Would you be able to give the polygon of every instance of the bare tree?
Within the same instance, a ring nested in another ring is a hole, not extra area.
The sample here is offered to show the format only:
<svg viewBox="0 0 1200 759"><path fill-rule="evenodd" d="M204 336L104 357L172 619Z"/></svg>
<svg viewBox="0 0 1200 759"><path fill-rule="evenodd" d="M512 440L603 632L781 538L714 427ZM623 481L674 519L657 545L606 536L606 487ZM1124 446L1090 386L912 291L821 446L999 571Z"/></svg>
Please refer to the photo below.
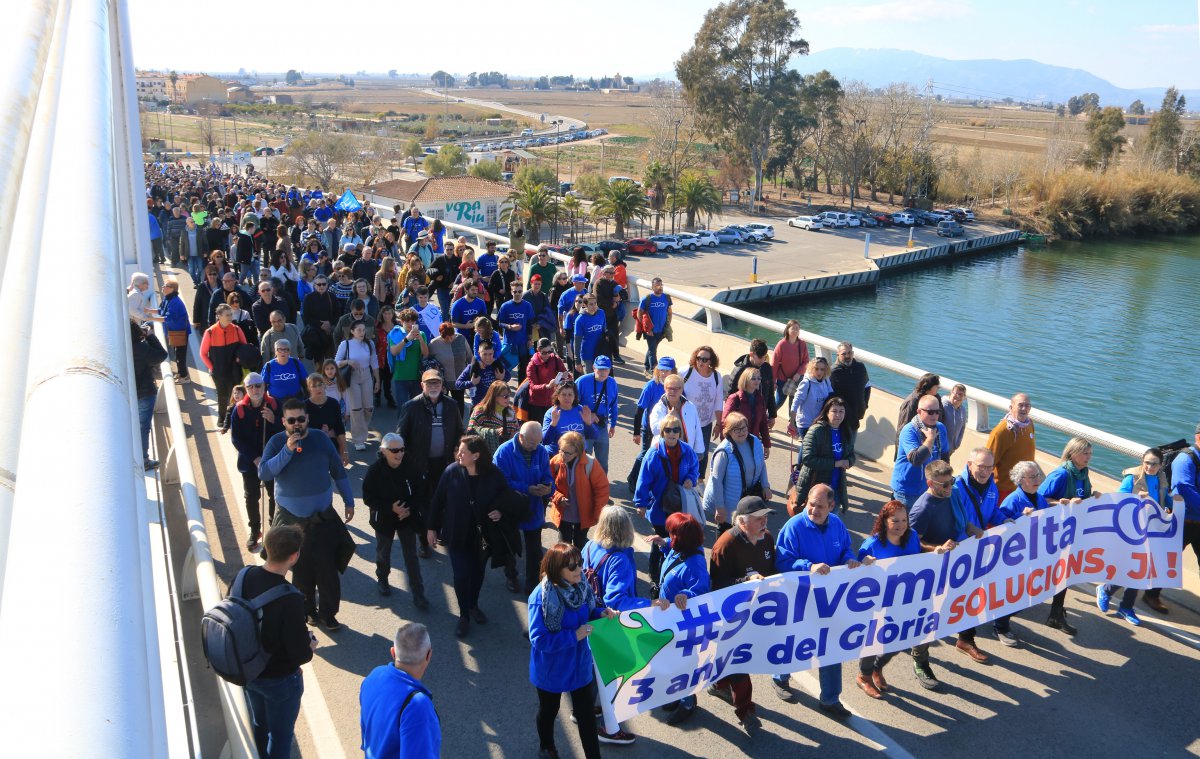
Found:
<svg viewBox="0 0 1200 759"><path fill-rule="evenodd" d="M703 136L696 122L694 110L685 99L679 96L674 88L668 90L662 88L653 108L650 122L651 134L648 152L648 163L658 162L672 169L672 175L677 176L686 170L700 167L705 157L698 144Z"/></svg>
<svg viewBox="0 0 1200 759"><path fill-rule="evenodd" d="M345 175L357 159L358 150L353 140L344 135L327 132L310 132L301 135L292 141L288 148L286 156L290 169L297 175L310 178L322 187L331 187L335 177Z"/></svg>
<svg viewBox="0 0 1200 759"><path fill-rule="evenodd" d="M211 116L206 115L200 118L198 122L198 126L200 138L200 142L206 147L208 155L214 154L217 140L217 131Z"/></svg>
<svg viewBox="0 0 1200 759"><path fill-rule="evenodd" d="M364 145L360 143L358 152L353 162L354 178L364 185L372 184L382 177L386 176L390 177L390 169L398 161L398 154L390 140L382 137L374 137Z"/></svg>

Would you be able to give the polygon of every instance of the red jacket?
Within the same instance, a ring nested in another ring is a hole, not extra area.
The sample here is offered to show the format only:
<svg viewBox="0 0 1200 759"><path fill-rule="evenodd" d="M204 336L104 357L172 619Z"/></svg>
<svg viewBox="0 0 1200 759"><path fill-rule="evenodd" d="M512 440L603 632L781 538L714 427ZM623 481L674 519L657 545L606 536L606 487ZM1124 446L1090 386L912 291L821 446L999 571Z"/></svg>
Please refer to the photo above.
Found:
<svg viewBox="0 0 1200 759"><path fill-rule="evenodd" d="M529 389L529 403L534 406L545 407L552 405L554 388L553 380L561 372L567 372L566 364L556 355L552 354L548 360L544 360L539 352L534 354L527 367L527 378L530 384Z"/></svg>

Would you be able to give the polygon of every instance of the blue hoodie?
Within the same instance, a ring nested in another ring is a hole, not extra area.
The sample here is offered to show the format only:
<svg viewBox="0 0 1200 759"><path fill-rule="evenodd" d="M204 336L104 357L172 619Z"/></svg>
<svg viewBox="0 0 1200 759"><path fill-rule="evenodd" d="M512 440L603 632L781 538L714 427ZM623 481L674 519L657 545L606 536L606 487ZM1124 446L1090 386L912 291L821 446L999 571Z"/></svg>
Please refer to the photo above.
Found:
<svg viewBox="0 0 1200 759"><path fill-rule="evenodd" d="M546 582L538 585L529 596L527 617L531 647L529 670L530 681L539 689L554 693L566 693L583 687L592 681L594 676L593 660L587 640L577 640L575 630L600 615L601 607L597 606L592 615L585 604L574 610L565 607L560 630L554 633L547 629L543 612L543 594Z"/></svg>
<svg viewBox="0 0 1200 759"><path fill-rule="evenodd" d="M1193 454L1200 455L1200 448L1195 446L1177 455L1173 462L1171 485L1171 495L1183 498L1185 505L1185 520L1192 521L1200 520L1200 489L1198 485L1196 460L1192 458Z"/></svg>
<svg viewBox="0 0 1200 759"><path fill-rule="evenodd" d="M968 524L973 524L983 530L1004 522L1005 518L999 508L1000 499L994 477L990 476L983 497L979 498L978 492L968 481L971 476L968 468L966 466L954 482L951 493L951 499L955 510L958 523L964 527ZM983 524L979 522L982 514Z"/></svg>
<svg viewBox="0 0 1200 759"><path fill-rule="evenodd" d="M703 550L698 551L684 558L673 550L669 550L663 561L663 572L660 582L660 592L659 597L673 602L677 595L682 594L690 598L708 593L711 589L710 578Z"/></svg>
<svg viewBox="0 0 1200 759"><path fill-rule="evenodd" d="M636 590L637 568L632 548L616 549L606 549L594 541L589 541L581 551L584 569L596 569L601 590L600 600L604 607L620 612L647 607L652 603L649 599L638 597Z"/></svg>
<svg viewBox="0 0 1200 759"><path fill-rule="evenodd" d="M367 759L434 757L440 756L441 744L440 721L433 704L431 694L420 681L389 663L375 668L363 681L360 688L360 726L362 738L361 748ZM415 693L407 706L403 706L410 693Z"/></svg>
<svg viewBox="0 0 1200 759"><path fill-rule="evenodd" d="M633 501L635 507L647 509L647 517L652 525L665 526L666 514L661 508L660 501L666 489L670 470L665 441L659 440L647 452L643 459L639 478ZM698 481L699 473L698 460L694 451L688 444L677 443L682 449L678 485L690 479L694 485Z"/></svg>
<svg viewBox="0 0 1200 759"><path fill-rule="evenodd" d="M586 436L586 432L589 426L584 422L580 405L576 404L570 409L560 411L559 421L557 425L552 424L553 413L557 407L552 407L546 411L542 422L543 436L543 445L547 447L552 455L558 454L558 439L567 432L574 431Z"/></svg>
<svg viewBox="0 0 1200 759"><path fill-rule="evenodd" d="M835 515L830 513L825 523L819 526L812 522L805 510L788 520L782 528L776 541L776 567L780 572L799 571L810 571L814 564L823 563L832 567L842 565L855 558L849 533L843 522Z"/></svg>
<svg viewBox="0 0 1200 759"><path fill-rule="evenodd" d="M916 462L909 462L907 454L921 446L924 440L924 435L918 431L915 424L911 422L903 427L900 433L896 453L896 457L891 480L891 485L894 493L905 496L906 504L911 506L917 497L926 490L925 467L930 462L947 456L950 449L946 428L941 422L937 423L937 431L930 457Z"/></svg>
<svg viewBox="0 0 1200 759"><path fill-rule="evenodd" d="M532 456L532 461L527 462L516 436L499 445L494 456L494 462L503 474L514 492L526 495L532 515L530 519L520 524L520 529L524 531L541 529L545 521L545 500L540 497L527 495L529 487L537 484L553 485L549 465L550 455L544 445L538 445Z"/></svg>

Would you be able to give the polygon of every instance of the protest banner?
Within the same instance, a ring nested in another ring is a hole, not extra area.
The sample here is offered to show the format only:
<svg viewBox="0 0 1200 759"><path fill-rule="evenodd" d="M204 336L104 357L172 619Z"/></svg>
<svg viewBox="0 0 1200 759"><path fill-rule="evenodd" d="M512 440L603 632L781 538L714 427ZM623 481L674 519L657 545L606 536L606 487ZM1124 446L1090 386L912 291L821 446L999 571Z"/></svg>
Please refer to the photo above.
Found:
<svg viewBox="0 0 1200 759"><path fill-rule="evenodd" d="M1132 588L1181 588L1182 510L1173 515L1152 501L1116 492L1072 506L1054 506L987 531L982 537L965 540L952 551L887 559L855 568L836 567L826 575L791 572L737 585L690 599L685 610L647 608L596 621L590 638L607 731L638 713L676 701L727 675L787 673L910 648L1036 605L1071 585L1086 582L1110 582Z"/></svg>

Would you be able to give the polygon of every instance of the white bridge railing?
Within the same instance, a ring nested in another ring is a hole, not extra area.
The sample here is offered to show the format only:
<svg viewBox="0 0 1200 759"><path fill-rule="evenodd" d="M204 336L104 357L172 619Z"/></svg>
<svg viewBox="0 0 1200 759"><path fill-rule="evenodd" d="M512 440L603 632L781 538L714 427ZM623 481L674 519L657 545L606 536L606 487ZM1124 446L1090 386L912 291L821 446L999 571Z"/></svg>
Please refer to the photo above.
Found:
<svg viewBox="0 0 1200 759"><path fill-rule="evenodd" d="M1140 458L1148 446L1034 407L1030 415L1038 425L1057 430L1071 436L1080 436L1098 446L1129 457ZM722 332L722 315L741 322L766 329L778 335L783 333L784 323L756 315L729 305L717 302L671 287L663 288L674 300L684 302L703 310L708 330ZM990 431L989 409L997 409L1003 414L1010 406L1010 399L963 382L967 390L968 422L976 431ZM855 358L873 367L878 367L915 380L925 374L925 370L855 346ZM834 360L839 339L801 330L800 337L814 346L815 354ZM508 243L507 237L459 224L443 221L447 227L478 238ZM630 279L631 297L636 298L636 287L649 288L651 283L643 279ZM939 374L943 387L961 382ZM551 253L555 258L564 262L570 260L567 256ZM536 246L526 244L526 250L535 250Z"/></svg>

